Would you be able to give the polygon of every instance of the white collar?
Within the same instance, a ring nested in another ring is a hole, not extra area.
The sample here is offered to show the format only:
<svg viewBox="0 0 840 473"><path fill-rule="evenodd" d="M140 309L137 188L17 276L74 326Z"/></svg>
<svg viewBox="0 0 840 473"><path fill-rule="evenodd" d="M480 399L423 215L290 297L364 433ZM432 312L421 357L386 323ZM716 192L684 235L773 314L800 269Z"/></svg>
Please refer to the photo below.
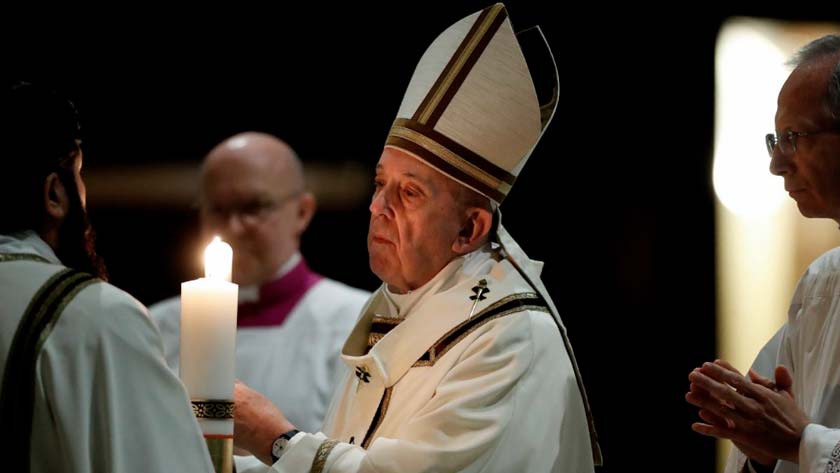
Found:
<svg viewBox="0 0 840 473"><path fill-rule="evenodd" d="M386 283L383 293L391 311L387 316L402 318L408 316L419 301L428 295L433 295L448 289L460 282L460 278L452 277L457 274L471 274L473 267L486 261L486 253L490 251L490 244L465 255L456 257L440 270L433 278L417 289L402 294L391 291Z"/></svg>
<svg viewBox="0 0 840 473"><path fill-rule="evenodd" d="M282 265L269 282L279 279L295 268L302 259L301 252L297 251ZM240 285L239 290L239 302L255 302L259 300L259 290L261 285Z"/></svg>
<svg viewBox="0 0 840 473"><path fill-rule="evenodd" d="M0 234L0 253L15 253L34 254L39 256L54 264L62 264L51 247L33 230L27 230L10 234Z"/></svg>

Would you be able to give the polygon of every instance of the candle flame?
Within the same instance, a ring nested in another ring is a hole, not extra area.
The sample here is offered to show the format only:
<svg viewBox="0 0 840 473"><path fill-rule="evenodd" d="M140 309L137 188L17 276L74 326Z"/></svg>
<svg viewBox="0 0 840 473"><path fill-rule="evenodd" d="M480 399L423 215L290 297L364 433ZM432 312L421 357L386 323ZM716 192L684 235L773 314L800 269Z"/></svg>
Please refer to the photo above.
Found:
<svg viewBox="0 0 840 473"><path fill-rule="evenodd" d="M205 263L205 277L209 279L217 279L227 281L231 281L232 262L232 249L230 245L221 240L219 236L215 236L212 242L206 247L204 255Z"/></svg>

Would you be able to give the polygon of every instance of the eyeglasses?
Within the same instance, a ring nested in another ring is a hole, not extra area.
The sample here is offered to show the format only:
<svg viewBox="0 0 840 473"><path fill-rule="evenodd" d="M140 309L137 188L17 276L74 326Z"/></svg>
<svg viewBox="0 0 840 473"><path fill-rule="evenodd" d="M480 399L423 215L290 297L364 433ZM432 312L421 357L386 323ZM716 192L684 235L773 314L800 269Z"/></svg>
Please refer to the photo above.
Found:
<svg viewBox="0 0 840 473"><path fill-rule="evenodd" d="M780 135L774 133L770 133L765 136L765 142L769 156L772 158L777 147L782 155L787 155L796 152L796 142L799 137L809 136L824 133L839 133L840 129L824 129L807 132L803 132L787 130Z"/></svg>
<svg viewBox="0 0 840 473"><path fill-rule="evenodd" d="M288 201L300 195L302 192L296 192L278 199L256 199L237 204L229 205L201 204L201 209L207 219L218 223L227 222L231 216L236 215L242 224L252 226L264 221L271 213L280 208Z"/></svg>

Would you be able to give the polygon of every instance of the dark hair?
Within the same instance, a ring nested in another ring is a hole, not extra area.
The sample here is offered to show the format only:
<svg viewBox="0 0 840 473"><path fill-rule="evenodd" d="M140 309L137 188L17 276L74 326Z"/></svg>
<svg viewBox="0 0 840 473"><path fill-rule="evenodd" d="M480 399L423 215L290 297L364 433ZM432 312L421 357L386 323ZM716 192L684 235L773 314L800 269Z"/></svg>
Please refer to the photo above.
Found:
<svg viewBox="0 0 840 473"><path fill-rule="evenodd" d="M827 35L813 41L802 48L798 52L789 63L795 67L816 62L830 56L837 55L837 61L828 82L828 87L826 98L828 108L838 127L840 127L840 35Z"/></svg>
<svg viewBox="0 0 840 473"><path fill-rule="evenodd" d="M1 109L3 115L2 128L2 163L4 181L0 188L0 232L7 233L28 229L38 229L43 213L43 180L52 172L59 172L66 181L70 167L79 151L80 128L75 107L71 102L52 90L24 82L7 85Z"/></svg>

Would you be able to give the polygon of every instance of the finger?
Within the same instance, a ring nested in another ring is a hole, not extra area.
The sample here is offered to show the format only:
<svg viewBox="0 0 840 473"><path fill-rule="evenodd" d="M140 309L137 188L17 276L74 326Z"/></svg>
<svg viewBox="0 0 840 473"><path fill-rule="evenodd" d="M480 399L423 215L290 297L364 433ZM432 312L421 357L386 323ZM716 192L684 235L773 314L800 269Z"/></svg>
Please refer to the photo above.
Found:
<svg viewBox="0 0 840 473"><path fill-rule="evenodd" d="M739 413L735 411L731 405L728 405L711 396L701 394L688 392L685 397L686 401L697 407L721 418L732 419L733 422L744 422L743 418ZM724 422L728 425L733 425L728 422Z"/></svg>
<svg viewBox="0 0 840 473"><path fill-rule="evenodd" d="M703 402L713 403L716 405L720 405L729 409L734 409L735 407L730 401L714 396L706 389L695 383L691 383L689 386L689 391L686 395L686 400L693 404L697 405L696 402ZM725 389L732 390L729 386L724 386ZM696 401L692 402L692 400Z"/></svg>
<svg viewBox="0 0 840 473"><path fill-rule="evenodd" d="M731 438L731 432L727 430L719 428L715 426L707 424L696 422L698 423L693 423L691 427L694 431L703 435L727 439Z"/></svg>
<svg viewBox="0 0 840 473"><path fill-rule="evenodd" d="M707 391L711 397L750 416L760 415L761 412L759 404L753 399L733 390L728 384L722 383L704 374L704 372L697 371L690 374L690 379L696 384ZM750 382L733 374L732 376L740 381L736 384L743 385ZM766 390L763 386L753 385L759 388ZM716 369L726 371L722 368L716 367ZM728 379L734 383L736 379Z"/></svg>
<svg viewBox="0 0 840 473"><path fill-rule="evenodd" d="M712 396L705 390L697 388L690 391L685 394L685 399L690 403L698 407L702 407L707 404L711 403L718 404L721 402Z"/></svg>
<svg viewBox="0 0 840 473"><path fill-rule="evenodd" d="M689 390L691 392L696 392L701 394L706 393L706 391L696 384L694 383L690 383Z"/></svg>
<svg viewBox="0 0 840 473"><path fill-rule="evenodd" d="M759 374L751 368L748 372L748 376L753 383L759 384L770 390L776 390L776 384L773 380L764 377Z"/></svg>
<svg viewBox="0 0 840 473"><path fill-rule="evenodd" d="M691 404L697 407L702 408L706 408L706 406L715 405L719 405L719 402L708 395L696 392L688 392L685 396L685 400Z"/></svg>
<svg viewBox="0 0 840 473"><path fill-rule="evenodd" d="M734 388L741 395L754 399L766 399L773 391L759 384L754 383L741 375L735 371L730 370L714 363L705 363L701 369L701 373L708 376L721 383L724 383ZM737 407L739 401L733 398Z"/></svg>
<svg viewBox="0 0 840 473"><path fill-rule="evenodd" d="M691 382L689 392L694 393L700 396L703 396L712 400L712 396L704 389ZM730 409L734 409L734 405L728 401L715 400L715 402L719 403Z"/></svg>
<svg viewBox="0 0 840 473"><path fill-rule="evenodd" d="M731 429L735 428L735 423L732 419L723 417L716 414L710 411L705 409L701 409L698 414L700 418L709 424L719 427L723 427Z"/></svg>
<svg viewBox="0 0 840 473"><path fill-rule="evenodd" d="M741 373L732 365L727 361L725 360L717 359L714 363L727 369L728 370L733 372L741 376Z"/></svg>
<svg viewBox="0 0 840 473"><path fill-rule="evenodd" d="M735 393L729 385L717 379L713 375L709 375L700 369L696 369L689 375L689 379L695 387L695 391L700 392L705 392L710 396L720 400L724 400L729 399L731 395Z"/></svg>

